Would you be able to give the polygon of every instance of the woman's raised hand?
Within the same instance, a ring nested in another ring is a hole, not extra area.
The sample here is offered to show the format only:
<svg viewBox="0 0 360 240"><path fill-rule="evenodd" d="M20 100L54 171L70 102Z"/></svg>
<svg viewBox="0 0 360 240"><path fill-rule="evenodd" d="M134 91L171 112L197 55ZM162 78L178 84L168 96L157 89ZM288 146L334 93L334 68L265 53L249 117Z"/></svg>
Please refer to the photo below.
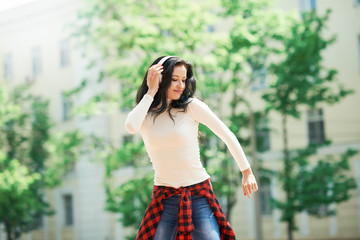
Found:
<svg viewBox="0 0 360 240"><path fill-rule="evenodd" d="M159 88L159 85L161 80L160 75L163 70L163 66L158 64L155 64L148 69L147 78L148 94L149 94L154 97Z"/></svg>

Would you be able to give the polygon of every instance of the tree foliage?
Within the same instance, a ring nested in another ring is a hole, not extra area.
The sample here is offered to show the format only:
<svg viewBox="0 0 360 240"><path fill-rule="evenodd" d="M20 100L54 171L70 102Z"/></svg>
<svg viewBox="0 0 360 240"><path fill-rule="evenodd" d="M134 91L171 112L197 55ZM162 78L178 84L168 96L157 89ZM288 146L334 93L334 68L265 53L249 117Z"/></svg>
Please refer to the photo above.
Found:
<svg viewBox="0 0 360 240"><path fill-rule="evenodd" d="M25 166L20 164L19 160L15 159L9 160L2 151L0 153L0 196L1 194L0 203L0 219L5 225L9 239L14 239L21 235L23 225L26 223L32 222L34 217L29 210L29 208L33 210L39 208L39 201L33 197L33 193L30 186L42 177L39 173L30 173L29 169Z"/></svg>
<svg viewBox="0 0 360 240"><path fill-rule="evenodd" d="M112 95L103 92L94 97L89 103L102 104L120 103L121 108L133 106L136 92L151 62L161 55L178 55L194 63L195 67L200 66L206 66L211 59L199 57L198 52L209 47L216 39L216 35L208 31L217 18L215 12L216 0L195 2L186 0L182 1L146 0L141 2L134 0L94 0L89 2L88 7L80 12L78 24L74 24L74 37L79 40L79 45L83 46L84 53L89 54L90 49L95 46L97 52L100 52L101 58L92 60L89 64L90 69L98 60L106 63L99 75L98 80L111 79L116 79L120 84L121 91ZM86 80L82 85L86 87ZM86 105L82 110L87 110ZM79 87L79 91L84 88Z"/></svg>
<svg viewBox="0 0 360 240"><path fill-rule="evenodd" d="M59 185L63 176L71 169L79 154L79 146L83 140L83 135L76 131L62 134L61 136L51 137L50 130L53 125L49 117L48 110L48 101L32 95L28 93L29 85L21 85L16 87L9 93L5 87L0 88L1 120L0 145L1 149L0 166L0 192L1 196L0 205L0 222L4 224L7 234L7 238L10 240L18 238L22 233L39 227L42 215L52 215L54 211L49 204L44 199L45 190Z"/></svg>
<svg viewBox="0 0 360 240"><path fill-rule="evenodd" d="M315 12L304 13L301 20L294 20L289 32L280 39L284 48L282 53L283 58L277 63L273 63L270 70L276 75L276 81L271 84L270 89L263 97L268 103L268 110L275 110L279 112L296 118L300 118L300 112L298 108L305 105L311 108L315 108L321 103L333 104L338 102L347 95L354 91L345 89L343 85L336 81L337 70L333 69L327 69L322 63L322 54L325 49L335 41L335 35L328 39L323 38L322 34L325 24L329 17L330 11L327 12L323 17L317 16Z"/></svg>
<svg viewBox="0 0 360 240"><path fill-rule="evenodd" d="M107 210L121 213L121 218L118 220L126 227L135 227L140 226L142 220L146 209L149 204L151 200L151 195L153 187L153 179L154 177L152 172L148 172L148 173L139 177L134 178L126 182L113 190L111 185L107 185L106 188L108 192L107 206ZM128 240L135 239L137 232L133 231L130 235L126 237Z"/></svg>
<svg viewBox="0 0 360 240"><path fill-rule="evenodd" d="M307 160L317 153L318 146L311 144L307 147L294 152L289 149L289 145L287 121L288 117L301 118L300 107L306 106L311 109L315 109L320 106L336 104L353 91L345 89L336 79L336 69L328 69L323 65L322 58L323 51L335 41L334 35L328 39L323 38L323 31L329 16L330 10L323 16L319 16L314 12L304 13L301 19L293 19L289 31L280 38L283 48L280 60L271 64L270 70L275 76L275 80L269 87L262 97L267 103L266 111L277 111L281 116L281 122L283 146L283 169L277 172L280 181L286 196L284 200L274 200L276 207L282 210L282 216L281 220L287 222L287 234L289 240L293 239L292 232L297 229L295 221L296 213L305 210L309 213L318 216L327 216L334 213L330 211L319 213L319 207L326 207L331 203L344 201L348 199L349 191L355 187L353 179L344 173L348 170L347 163L348 159L355 153L351 149L342 155L340 160L335 160L335 157L329 156L325 159L312 163ZM334 171L337 167L339 171Z"/></svg>

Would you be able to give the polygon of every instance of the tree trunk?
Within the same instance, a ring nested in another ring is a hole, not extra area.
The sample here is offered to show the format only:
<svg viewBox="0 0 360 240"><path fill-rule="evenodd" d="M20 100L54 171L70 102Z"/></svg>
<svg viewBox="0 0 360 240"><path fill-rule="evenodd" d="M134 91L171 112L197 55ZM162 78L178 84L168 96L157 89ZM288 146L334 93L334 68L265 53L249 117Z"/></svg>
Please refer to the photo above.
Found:
<svg viewBox="0 0 360 240"><path fill-rule="evenodd" d="M250 109L250 120L251 140L251 146L252 166L252 171L255 177L258 177L258 165L256 153L257 149L256 144L256 132L254 115L252 111ZM256 239L259 240L263 240L262 227L262 222L260 204L261 199L260 198L260 192L258 191L254 193L255 197L255 221L256 227L255 225L256 233ZM260 189L260 181L258 181L258 189Z"/></svg>
<svg viewBox="0 0 360 240"><path fill-rule="evenodd" d="M233 194L228 196L227 197L227 202L226 217L228 220L231 219L231 215L233 207L235 206L236 202L235 196Z"/></svg>
<svg viewBox="0 0 360 240"><path fill-rule="evenodd" d="M286 114L282 114L282 122L283 142L284 163L284 171L285 169L284 176L284 187L286 197L286 201L287 203L291 202L291 195L290 197L291 192L290 179L292 169L291 166L289 153L288 144L287 123L287 116ZM293 226L293 217L290 218L292 219L286 219L287 223L287 230L288 240L293 240L292 232ZM286 212L289 209L285 209Z"/></svg>
<svg viewBox="0 0 360 240"><path fill-rule="evenodd" d="M7 236L7 240L15 240L13 237L12 232L12 228L10 224L6 221L4 221L4 223L6 231Z"/></svg>
<svg viewBox="0 0 360 240"><path fill-rule="evenodd" d="M236 192L237 184L234 184L234 179L239 177L235 174L234 169L231 165L225 163L225 166L228 166L227 170L229 174L227 175L229 176L225 176L225 181L231 188L235 190L232 194L226 195L226 201L227 205L225 213L225 215L228 220L231 219L231 215L233 208L235 205L237 201L236 196ZM222 111L223 110L222 106L224 97L223 98L223 93L218 99L218 104L219 108L218 108L220 116L223 116ZM234 110L235 110L232 106L231 110L231 114L234 115ZM227 148L224 144L224 148L223 151L226 152ZM233 95L234 98L237 95Z"/></svg>

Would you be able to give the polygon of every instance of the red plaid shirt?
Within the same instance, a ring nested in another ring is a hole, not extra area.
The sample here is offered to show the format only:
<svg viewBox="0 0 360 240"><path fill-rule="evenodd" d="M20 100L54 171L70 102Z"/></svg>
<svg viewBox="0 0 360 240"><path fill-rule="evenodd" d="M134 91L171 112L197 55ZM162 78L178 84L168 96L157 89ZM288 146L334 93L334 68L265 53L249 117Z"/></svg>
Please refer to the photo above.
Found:
<svg viewBox="0 0 360 240"><path fill-rule="evenodd" d="M221 240L232 240L236 239L230 224L226 219L225 215L212 189L210 179L209 179L197 184L185 187L176 188L164 186L154 186L154 188L151 201L145 213L145 215L141 223L139 231L135 240L152 240L154 236L163 211L163 207L162 200L170 197L176 194L181 194L179 208L176 240L192 240L191 232L194 228L192 221L191 195L194 195L207 198L217 220L219 227Z"/></svg>

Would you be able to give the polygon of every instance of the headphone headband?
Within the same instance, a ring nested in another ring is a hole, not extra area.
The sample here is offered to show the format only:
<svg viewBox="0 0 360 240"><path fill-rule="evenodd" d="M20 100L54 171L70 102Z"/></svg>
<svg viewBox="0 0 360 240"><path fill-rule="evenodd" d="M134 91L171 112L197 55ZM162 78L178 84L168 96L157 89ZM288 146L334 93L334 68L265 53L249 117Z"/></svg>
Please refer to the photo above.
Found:
<svg viewBox="0 0 360 240"><path fill-rule="evenodd" d="M158 63L160 65L161 65L168 59L172 57L175 57L173 56L166 56L162 58Z"/></svg>

